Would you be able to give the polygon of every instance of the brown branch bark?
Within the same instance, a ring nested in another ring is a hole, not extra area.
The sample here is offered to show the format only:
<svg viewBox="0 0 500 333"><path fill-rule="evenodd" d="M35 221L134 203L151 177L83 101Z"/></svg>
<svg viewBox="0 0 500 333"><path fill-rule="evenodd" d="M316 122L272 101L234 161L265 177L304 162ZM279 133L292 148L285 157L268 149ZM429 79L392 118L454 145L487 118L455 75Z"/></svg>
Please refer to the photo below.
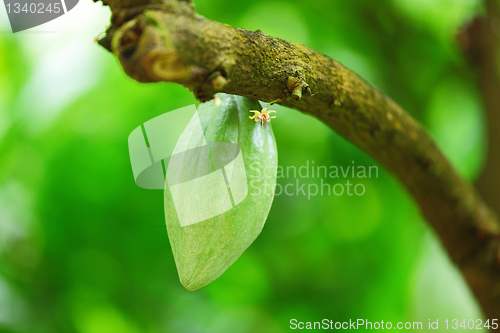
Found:
<svg viewBox="0 0 500 333"><path fill-rule="evenodd" d="M268 36L260 32L249 31L214 22L197 15L189 1L166 0L162 2L141 0L106 0L113 12L112 24L101 44L117 56L128 75L141 82L167 81L180 83L192 90L199 99L208 100L218 91L270 101L281 99L279 104L294 108L316 117L369 154L394 174L404 185L418 204L422 213L440 238L452 261L458 266L488 318L500 318L500 287L499 244L500 226L496 218L471 186L462 180L419 124L396 103L341 64L322 54L303 46Z"/></svg>
<svg viewBox="0 0 500 333"><path fill-rule="evenodd" d="M467 29L460 35L463 48L470 61L471 65L475 68L478 75L478 82L483 98L488 128L488 144L486 162L482 174L477 183L477 187L479 191L491 208L496 212L500 212L500 59L500 1L485 0L487 17L482 18L478 18L468 25Z"/></svg>

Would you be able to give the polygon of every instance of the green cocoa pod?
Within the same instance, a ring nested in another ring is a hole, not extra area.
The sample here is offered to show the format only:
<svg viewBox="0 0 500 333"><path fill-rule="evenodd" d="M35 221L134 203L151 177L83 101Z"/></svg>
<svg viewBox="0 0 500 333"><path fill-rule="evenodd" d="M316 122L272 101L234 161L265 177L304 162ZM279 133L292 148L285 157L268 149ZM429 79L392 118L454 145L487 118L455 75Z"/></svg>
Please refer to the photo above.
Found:
<svg viewBox="0 0 500 333"><path fill-rule="evenodd" d="M202 103L179 139L168 164L165 194L165 210L167 229L181 283L189 290L196 290L215 280L236 260L261 232L269 212L273 200L276 181L277 151L275 139L270 124L263 125L248 118L251 110L261 111L259 101L239 96L219 94L220 104L213 101Z"/></svg>

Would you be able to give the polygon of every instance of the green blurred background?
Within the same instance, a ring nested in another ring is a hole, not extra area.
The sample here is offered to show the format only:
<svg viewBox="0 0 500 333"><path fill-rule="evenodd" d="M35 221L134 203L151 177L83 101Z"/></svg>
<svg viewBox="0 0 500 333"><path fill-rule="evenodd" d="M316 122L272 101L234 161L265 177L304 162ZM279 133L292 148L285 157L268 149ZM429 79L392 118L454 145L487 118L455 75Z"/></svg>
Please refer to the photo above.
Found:
<svg viewBox="0 0 500 333"><path fill-rule="evenodd" d="M373 321L422 321L425 329L429 320L481 318L482 314L458 271L449 261L434 234L405 190L381 167L377 178L352 181L366 185L364 196L276 196L264 230L251 247L219 279L198 291L188 292L179 282L164 223L162 191L145 190L135 186L128 154L127 137L134 128L157 115L196 102L191 92L176 84L140 84L125 76L116 60L92 40L109 23L110 10L88 0L81 0L76 8L59 19L24 33L10 34L6 14L0 9L0 214L0 332L34 332L129 333L142 332L207 333L288 332L291 318L303 321L366 319ZM239 0L195 0L198 13L212 19L307 45L340 61L392 97L422 122L463 176L474 181L484 160L485 136L482 102L474 78L457 44L456 35L462 24L483 10L479 0L303 0L289 1ZM377 165L372 159L312 117L277 106L278 118L272 122L279 148L279 164L300 166L312 161L317 165ZM282 177L281 185L295 181ZM320 179L306 179L305 183L318 183Z"/></svg>

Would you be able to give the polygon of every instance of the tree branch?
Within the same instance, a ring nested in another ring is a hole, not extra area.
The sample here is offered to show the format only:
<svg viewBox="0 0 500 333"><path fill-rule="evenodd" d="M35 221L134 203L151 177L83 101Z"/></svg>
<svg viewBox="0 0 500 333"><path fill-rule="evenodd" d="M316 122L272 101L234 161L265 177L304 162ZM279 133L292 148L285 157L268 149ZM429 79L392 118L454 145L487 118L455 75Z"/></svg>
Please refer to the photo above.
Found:
<svg viewBox="0 0 500 333"><path fill-rule="evenodd" d="M500 4L498 1L486 0L486 5L487 17L478 18L469 24L466 29L461 33L460 38L461 44L472 66L475 68L478 75L478 83L482 94L487 121L488 129L488 146L485 166L482 174L477 183L477 188L487 202L494 211L500 212L500 151L499 147L500 143L500 109L500 68L498 60L500 57Z"/></svg>
<svg viewBox="0 0 500 333"><path fill-rule="evenodd" d="M282 100L279 104L293 108L316 117L366 152L398 177L417 202L422 213L435 230L453 261L460 269L488 318L500 318L500 292L499 243L500 227L497 220L472 187L461 179L419 124L396 103L341 64L322 54L303 46L257 32L237 28L211 21L195 13L190 1L104 0L111 6L114 16L106 37L99 42L118 57L126 73L137 81L144 82L166 81L179 83L189 88L202 101L211 99L216 91L240 95L265 101Z"/></svg>

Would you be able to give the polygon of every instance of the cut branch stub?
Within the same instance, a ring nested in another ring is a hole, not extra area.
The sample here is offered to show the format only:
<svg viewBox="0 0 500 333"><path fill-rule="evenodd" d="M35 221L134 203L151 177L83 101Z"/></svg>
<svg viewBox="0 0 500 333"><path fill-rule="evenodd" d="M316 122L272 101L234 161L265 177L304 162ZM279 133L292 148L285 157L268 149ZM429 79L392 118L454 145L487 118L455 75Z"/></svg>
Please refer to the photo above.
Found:
<svg viewBox="0 0 500 333"><path fill-rule="evenodd" d="M310 95L312 95L311 89L310 88L308 84L303 80L299 78L295 77L288 77L287 82L287 86L288 90L291 94L292 98L298 100L302 99L303 93Z"/></svg>

